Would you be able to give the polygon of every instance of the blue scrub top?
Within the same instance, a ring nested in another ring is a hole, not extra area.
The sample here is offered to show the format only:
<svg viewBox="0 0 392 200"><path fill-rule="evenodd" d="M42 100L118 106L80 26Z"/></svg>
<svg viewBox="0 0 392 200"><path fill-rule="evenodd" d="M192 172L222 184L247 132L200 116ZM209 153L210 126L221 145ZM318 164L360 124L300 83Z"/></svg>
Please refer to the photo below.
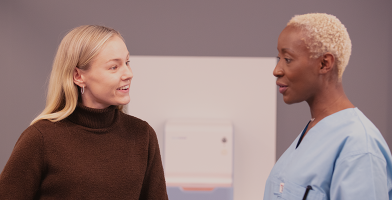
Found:
<svg viewBox="0 0 392 200"><path fill-rule="evenodd" d="M297 148L296 147L301 134L300 134L280 158L273 168L267 180L264 195L264 200L283 199L290 200L299 199L303 199L307 187L311 187L307 195L307 199L312 200L385 200L392 200L392 164L391 153L386 142L379 131L369 119L357 108L350 108L338 112L326 117L317 123L314 127L310 129Z"/></svg>

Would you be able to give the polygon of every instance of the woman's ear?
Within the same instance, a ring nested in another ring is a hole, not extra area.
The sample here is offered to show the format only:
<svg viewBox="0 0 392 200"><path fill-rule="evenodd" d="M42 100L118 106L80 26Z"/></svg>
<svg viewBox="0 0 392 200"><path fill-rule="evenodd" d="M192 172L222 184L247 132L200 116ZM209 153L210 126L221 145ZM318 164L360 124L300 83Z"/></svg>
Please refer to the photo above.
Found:
<svg viewBox="0 0 392 200"><path fill-rule="evenodd" d="M84 87L85 85L84 80L83 82L83 77L81 73L81 69L78 68L76 66L73 74L73 79L74 83L80 87Z"/></svg>
<svg viewBox="0 0 392 200"><path fill-rule="evenodd" d="M319 70L320 72L320 74L325 74L331 71L333 71L333 69L335 66L335 59L334 55L328 52L321 57L321 66Z"/></svg>

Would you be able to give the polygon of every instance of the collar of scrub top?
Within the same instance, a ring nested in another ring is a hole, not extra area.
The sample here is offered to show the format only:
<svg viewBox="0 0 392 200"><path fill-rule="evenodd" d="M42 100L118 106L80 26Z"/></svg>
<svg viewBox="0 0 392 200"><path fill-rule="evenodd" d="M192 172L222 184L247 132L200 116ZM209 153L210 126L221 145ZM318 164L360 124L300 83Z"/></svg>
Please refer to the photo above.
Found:
<svg viewBox="0 0 392 200"><path fill-rule="evenodd" d="M300 137L296 146L296 150L300 144L301 143L305 133L308 127L308 126L312 120L310 120L307 124L303 131L302 132Z"/></svg>

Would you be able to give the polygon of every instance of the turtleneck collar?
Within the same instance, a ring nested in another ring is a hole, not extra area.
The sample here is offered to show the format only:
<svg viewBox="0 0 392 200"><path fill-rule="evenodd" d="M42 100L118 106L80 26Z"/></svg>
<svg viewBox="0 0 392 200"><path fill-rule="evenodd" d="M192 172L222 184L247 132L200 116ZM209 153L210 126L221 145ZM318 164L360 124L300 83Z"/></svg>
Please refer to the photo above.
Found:
<svg viewBox="0 0 392 200"><path fill-rule="evenodd" d="M70 121L76 124L86 127L95 129L106 128L113 124L116 116L116 114L118 111L114 105L113 107L113 105L103 109L98 109L90 108L85 106L81 103L78 103L78 104L74 111L68 118Z"/></svg>

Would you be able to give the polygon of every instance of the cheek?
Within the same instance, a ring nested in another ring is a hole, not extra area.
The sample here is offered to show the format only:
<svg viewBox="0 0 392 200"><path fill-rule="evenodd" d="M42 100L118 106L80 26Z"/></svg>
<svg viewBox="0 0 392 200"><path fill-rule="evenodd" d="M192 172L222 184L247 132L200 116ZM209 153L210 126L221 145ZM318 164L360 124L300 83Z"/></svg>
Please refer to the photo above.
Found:
<svg viewBox="0 0 392 200"><path fill-rule="evenodd" d="M294 91L294 95L293 98L294 98L299 102L304 101L310 98L316 94L317 92L317 84L316 80L314 76L308 72L309 73L304 73L297 79L295 79L294 88L293 86Z"/></svg>
<svg viewBox="0 0 392 200"><path fill-rule="evenodd" d="M307 85L313 77L314 76L312 70L311 72L312 67L307 64L309 63L304 62L300 62L296 67L292 67L287 75L287 78L294 84Z"/></svg>
<svg viewBox="0 0 392 200"><path fill-rule="evenodd" d="M292 93L292 95L299 96L306 96L306 95L313 86L312 85L314 84L312 80L312 76L309 71L300 69L302 70L296 70L289 74L287 74L287 78L289 82L289 88L291 89Z"/></svg>
<svg viewBox="0 0 392 200"><path fill-rule="evenodd" d="M106 95L114 94L117 88L117 84L118 85L116 81L114 81L112 77L108 76L106 76L98 75L90 79L89 85L92 91L92 93L94 93L97 95L101 94Z"/></svg>

